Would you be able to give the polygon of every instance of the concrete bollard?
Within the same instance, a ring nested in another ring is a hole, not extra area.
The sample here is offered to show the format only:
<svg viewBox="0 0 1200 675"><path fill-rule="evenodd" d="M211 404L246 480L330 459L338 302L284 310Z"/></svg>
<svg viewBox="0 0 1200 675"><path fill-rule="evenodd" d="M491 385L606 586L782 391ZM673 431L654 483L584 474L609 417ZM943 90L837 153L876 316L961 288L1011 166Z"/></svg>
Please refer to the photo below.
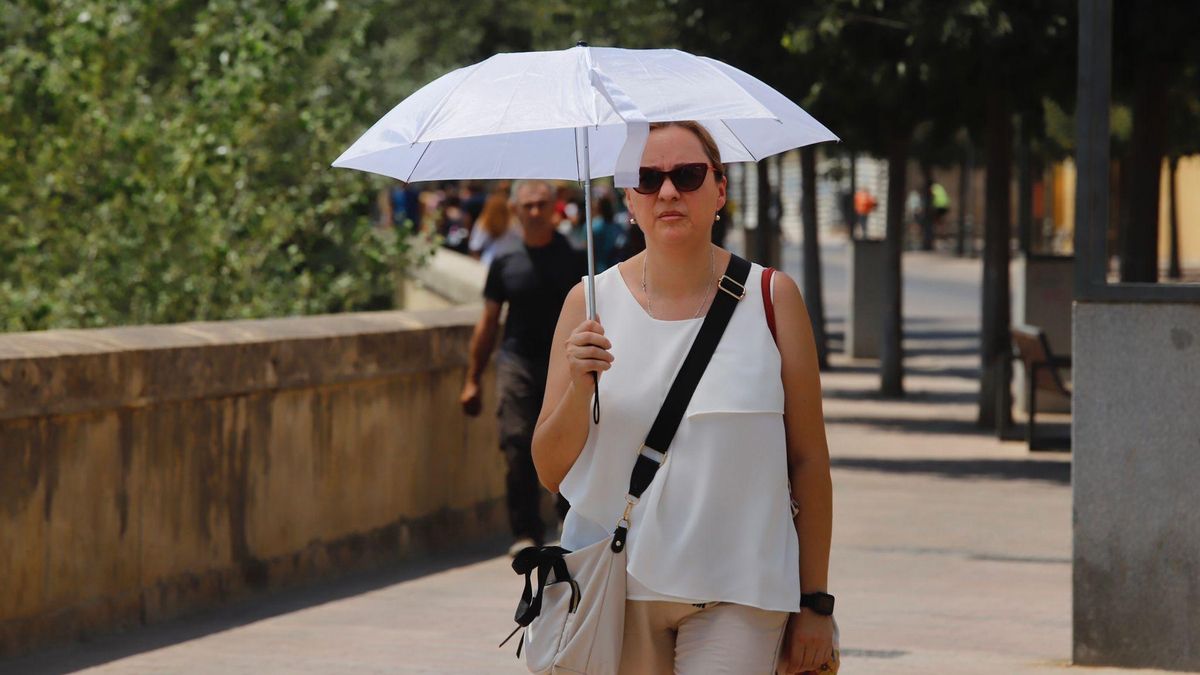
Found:
<svg viewBox="0 0 1200 675"><path fill-rule="evenodd" d="M848 355L852 358L878 358L880 354L884 300L884 285L881 277L885 260L885 242L881 240L852 240L848 248L849 308L845 342Z"/></svg>

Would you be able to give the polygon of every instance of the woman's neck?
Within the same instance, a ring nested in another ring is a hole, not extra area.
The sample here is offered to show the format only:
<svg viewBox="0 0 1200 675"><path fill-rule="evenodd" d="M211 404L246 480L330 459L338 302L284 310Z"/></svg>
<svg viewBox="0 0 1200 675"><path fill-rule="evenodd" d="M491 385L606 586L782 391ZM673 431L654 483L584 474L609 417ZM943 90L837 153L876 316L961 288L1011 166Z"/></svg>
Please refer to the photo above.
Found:
<svg viewBox="0 0 1200 675"><path fill-rule="evenodd" d="M710 284L713 276L714 248L711 243L704 243L684 249L676 248L667 251L646 249L645 254L647 286L655 296L670 300L694 297L704 287Z"/></svg>

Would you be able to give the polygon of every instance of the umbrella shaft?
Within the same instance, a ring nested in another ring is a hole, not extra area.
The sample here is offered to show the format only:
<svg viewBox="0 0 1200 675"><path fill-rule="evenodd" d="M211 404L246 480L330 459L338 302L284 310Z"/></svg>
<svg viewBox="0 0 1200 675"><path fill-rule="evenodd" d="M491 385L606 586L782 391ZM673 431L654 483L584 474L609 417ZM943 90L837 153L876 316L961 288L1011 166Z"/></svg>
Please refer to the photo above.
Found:
<svg viewBox="0 0 1200 675"><path fill-rule="evenodd" d="M576 161L580 163L585 205L583 225L586 235L588 272L586 286L586 300L587 318L594 321L597 315L595 299L595 254L592 223L592 200L588 127L578 127L576 131L580 155Z"/></svg>

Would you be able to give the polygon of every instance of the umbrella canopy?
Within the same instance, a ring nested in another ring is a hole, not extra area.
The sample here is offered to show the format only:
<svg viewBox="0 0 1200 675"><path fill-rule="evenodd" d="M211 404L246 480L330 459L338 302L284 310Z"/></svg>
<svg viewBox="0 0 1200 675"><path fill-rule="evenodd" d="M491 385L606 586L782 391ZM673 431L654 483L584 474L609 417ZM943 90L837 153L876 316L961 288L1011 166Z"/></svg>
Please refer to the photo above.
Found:
<svg viewBox="0 0 1200 675"><path fill-rule="evenodd" d="M584 180L613 175L618 188L635 186L649 122L695 120L706 126L716 141L725 162L755 161L786 150L838 138L789 99L752 76L719 61L671 49L635 50L579 46L561 51L498 54L482 62L450 72L414 93L386 114L335 161L333 166L384 174L407 182L448 179L525 178Z"/></svg>

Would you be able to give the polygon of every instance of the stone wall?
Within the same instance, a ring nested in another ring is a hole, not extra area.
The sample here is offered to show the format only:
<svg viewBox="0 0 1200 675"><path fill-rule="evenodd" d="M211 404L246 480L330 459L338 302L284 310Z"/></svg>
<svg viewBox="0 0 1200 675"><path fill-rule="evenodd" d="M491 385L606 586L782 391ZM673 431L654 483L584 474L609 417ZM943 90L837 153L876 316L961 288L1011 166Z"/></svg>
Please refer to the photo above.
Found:
<svg viewBox="0 0 1200 675"><path fill-rule="evenodd" d="M1200 304L1077 303L1074 310L1073 467L1074 527L1074 659L1077 664L1164 668L1200 672L1200 423Z"/></svg>
<svg viewBox="0 0 1200 675"><path fill-rule="evenodd" d="M464 419L457 404L476 307L425 312L384 312L320 317L0 335L0 637L0 657L54 642L159 620L248 594L371 567L505 533L503 461L496 444L494 415Z"/></svg>

